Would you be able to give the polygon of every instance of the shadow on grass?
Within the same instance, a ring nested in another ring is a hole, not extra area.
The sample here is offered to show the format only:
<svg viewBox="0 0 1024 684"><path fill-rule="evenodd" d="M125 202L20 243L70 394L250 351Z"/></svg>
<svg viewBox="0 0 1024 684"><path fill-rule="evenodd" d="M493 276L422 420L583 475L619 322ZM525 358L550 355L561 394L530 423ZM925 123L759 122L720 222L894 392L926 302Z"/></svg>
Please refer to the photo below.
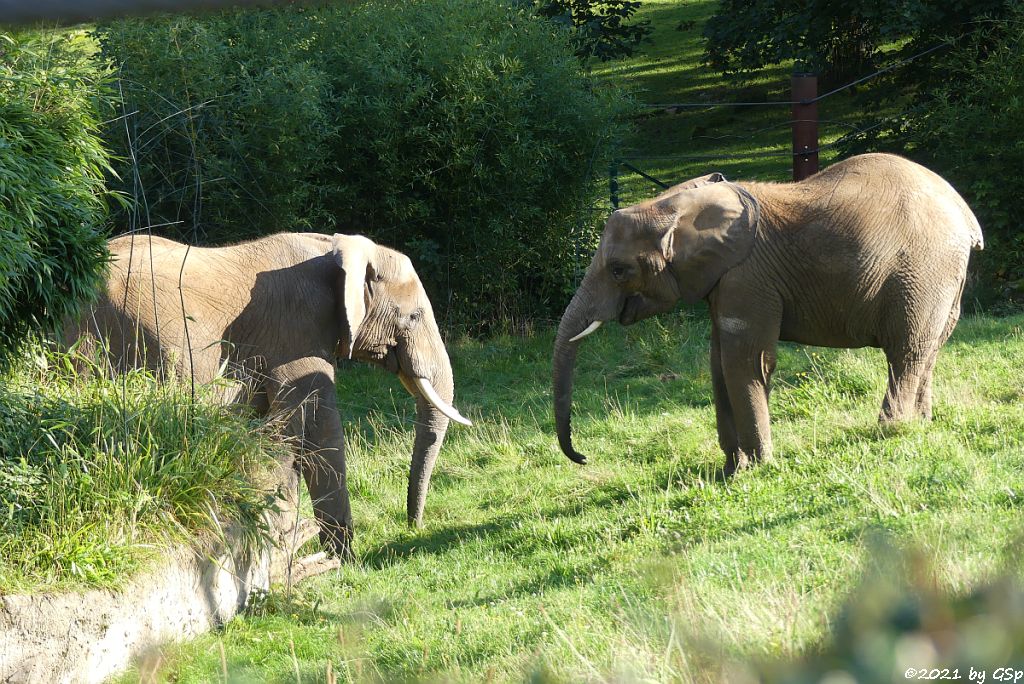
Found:
<svg viewBox="0 0 1024 684"><path fill-rule="evenodd" d="M514 524L513 516L503 516L486 522L462 525L455 525L418 534L413 537L389 542L376 549L365 552L362 556L361 562L364 567L376 570L382 569L411 558L417 554L436 555L443 554L463 544L503 534Z"/></svg>

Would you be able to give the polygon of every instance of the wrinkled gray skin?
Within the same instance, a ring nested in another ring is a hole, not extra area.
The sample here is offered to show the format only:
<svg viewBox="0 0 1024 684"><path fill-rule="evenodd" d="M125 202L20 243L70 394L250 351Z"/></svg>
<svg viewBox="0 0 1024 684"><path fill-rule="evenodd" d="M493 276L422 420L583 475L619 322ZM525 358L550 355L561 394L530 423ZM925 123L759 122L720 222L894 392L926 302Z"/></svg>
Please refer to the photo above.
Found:
<svg viewBox="0 0 1024 684"><path fill-rule="evenodd" d="M86 350L95 342L94 334L108 341L114 370L146 366L162 374L205 384L222 375L229 378L226 400L251 403L261 413L285 411L291 415L287 431L298 438L298 464L310 492L324 547L345 558L351 555L352 522L346 482L343 430L336 407L334 364L336 357L365 360L395 373L416 399L417 413L407 504L409 524L420 525L430 477L450 419L426 398L415 382L419 378L427 380L450 412L453 395L453 377L449 359L426 294L407 256L359 236L282 233L244 244L218 248L189 247L160 237L133 236L115 238L108 243L113 259L105 288L96 306L79 321L65 328L64 343L70 345L83 336Z"/></svg>
<svg viewBox="0 0 1024 684"><path fill-rule="evenodd" d="M871 154L847 159L800 183L726 183L719 173L685 182L646 202L614 212L607 221L599 248L561 320L555 344L553 367L556 428L561 449L570 459L583 464L587 459L572 447L570 421L574 364L580 335L593 323L616 320L625 325L671 309L681 300L690 303L706 298L712 319L711 364L719 443L726 456L726 474L773 455L767 404L778 340L830 347L881 347L886 354L890 377L879 419L885 422L932 416L932 372L938 351L957 323L970 250L983 248L978 222L960 196L939 176L908 160L891 155Z"/></svg>

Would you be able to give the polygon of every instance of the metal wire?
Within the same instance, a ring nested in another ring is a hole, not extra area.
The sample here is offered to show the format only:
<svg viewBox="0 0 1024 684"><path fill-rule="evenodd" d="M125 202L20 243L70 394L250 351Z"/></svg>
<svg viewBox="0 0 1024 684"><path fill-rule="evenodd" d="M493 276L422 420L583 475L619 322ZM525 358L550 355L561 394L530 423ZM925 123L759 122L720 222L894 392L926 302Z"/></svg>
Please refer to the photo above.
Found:
<svg viewBox="0 0 1024 684"><path fill-rule="evenodd" d="M285 4L286 0L30 0L0 0L0 24L14 25L41 22L61 24L65 25L129 15L137 15L162 12L184 12L221 9L239 6L268 6L274 4Z"/></svg>

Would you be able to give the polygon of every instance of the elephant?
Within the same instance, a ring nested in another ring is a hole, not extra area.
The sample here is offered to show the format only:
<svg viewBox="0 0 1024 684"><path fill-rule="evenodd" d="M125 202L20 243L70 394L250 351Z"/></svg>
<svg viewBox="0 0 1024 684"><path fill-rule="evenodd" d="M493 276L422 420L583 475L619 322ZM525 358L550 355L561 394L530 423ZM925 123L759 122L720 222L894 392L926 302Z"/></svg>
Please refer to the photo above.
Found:
<svg viewBox="0 0 1024 684"><path fill-rule="evenodd" d="M837 348L881 347L888 362L888 384L879 417L884 423L932 417L932 374L938 352L957 322L971 249L983 249L982 229L967 204L942 177L911 161L891 154L867 154L848 158L798 183L728 182L719 172L686 181L644 202L613 212L606 221L597 251L559 323L553 352L553 393L556 430L561 450L573 461L584 464L587 458L573 447L570 427L574 367L579 342L606 321L617 320L624 326L673 309L680 300L690 304L706 299L711 319L711 376L719 445L726 457L724 474L773 458L768 403L778 341Z"/></svg>
<svg viewBox="0 0 1024 684"><path fill-rule="evenodd" d="M343 430L336 406L335 359L364 360L394 373L416 400L415 436L408 484L407 513L410 525L421 525L431 474L451 420L471 425L452 405L454 389L452 366L426 293L408 256L358 235L299 233L280 233L246 243L222 247L194 247L158 237L125 235L107 242L112 256L109 274L95 305L64 329L64 345L104 346L114 373L145 366L165 378L173 376L202 384L228 377L225 400L251 405L258 412L290 415L284 432L295 439L301 456L295 462L308 486L323 547L343 558L350 558L353 526L347 489Z"/></svg>

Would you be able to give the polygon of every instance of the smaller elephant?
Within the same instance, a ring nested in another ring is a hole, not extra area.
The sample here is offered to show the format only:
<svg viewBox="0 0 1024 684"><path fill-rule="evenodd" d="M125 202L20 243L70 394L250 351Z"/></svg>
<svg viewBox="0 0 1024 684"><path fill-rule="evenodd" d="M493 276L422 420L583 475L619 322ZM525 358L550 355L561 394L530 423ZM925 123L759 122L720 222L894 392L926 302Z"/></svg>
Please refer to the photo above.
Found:
<svg viewBox="0 0 1024 684"><path fill-rule="evenodd" d="M879 419L885 422L932 416L932 374L938 351L957 323L970 252L984 246L980 226L966 203L944 179L914 162L888 154L854 156L798 183L729 183L718 173L686 181L649 200L610 214L600 244L580 286L561 318L555 343L553 363L554 408L559 447L574 462L587 462L571 442L572 373L579 341L606 321L616 320L625 325L671 309L679 302L706 300L710 308L712 385L720 446L726 457L725 473L772 456L768 401L778 340L830 347L882 347L888 363L888 385Z"/></svg>
<svg viewBox="0 0 1024 684"><path fill-rule="evenodd" d="M222 377L231 380L228 400L250 404L261 413L290 413L287 433L296 438L301 456L296 462L308 486L323 545L343 558L351 555L352 521L347 488L343 430L336 406L335 358L354 358L372 363L396 374L416 401L417 410L407 503L409 524L420 525L431 475L450 420L470 424L452 405L454 389L452 367L428 298L409 258L359 235L282 233L246 243L218 248L192 247L159 237L125 236L108 241L113 263L98 302L78 320L65 326L63 342L88 347L101 338L116 372L143 366L161 374L206 383Z"/></svg>

